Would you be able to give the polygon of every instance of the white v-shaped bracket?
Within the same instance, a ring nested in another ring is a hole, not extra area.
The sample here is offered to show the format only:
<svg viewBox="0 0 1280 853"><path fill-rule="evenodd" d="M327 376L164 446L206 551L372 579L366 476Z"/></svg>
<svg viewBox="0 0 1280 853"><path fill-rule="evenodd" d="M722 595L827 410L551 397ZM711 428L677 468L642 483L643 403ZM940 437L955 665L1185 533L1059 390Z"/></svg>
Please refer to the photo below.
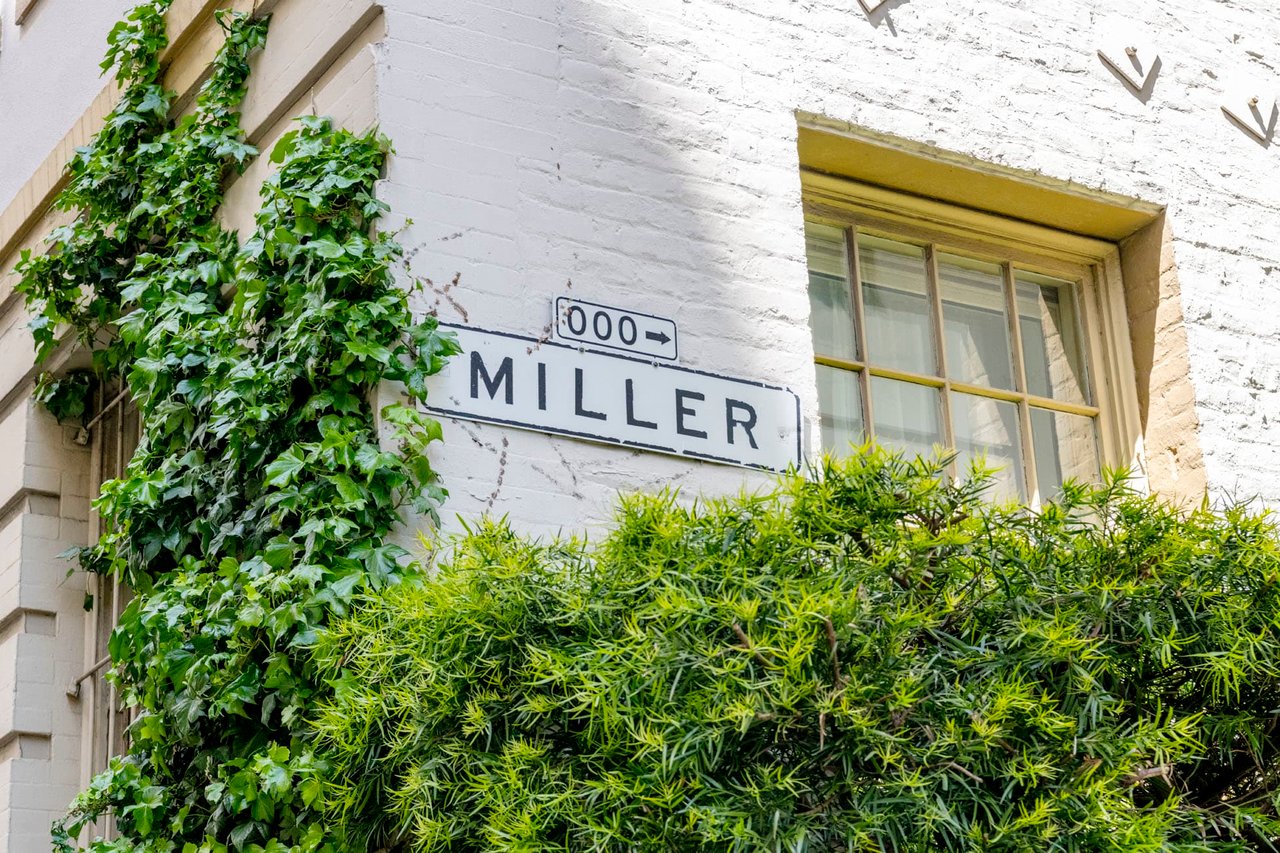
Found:
<svg viewBox="0 0 1280 853"><path fill-rule="evenodd" d="M859 0L859 3L864 10L865 13L869 15L872 14L889 1L887 0Z"/></svg>
<svg viewBox="0 0 1280 853"><path fill-rule="evenodd" d="M1135 92L1143 92L1147 87L1159 63L1159 54L1145 35L1121 24L1105 24L1100 31L1098 53L1101 59L1130 85Z"/></svg>
<svg viewBox="0 0 1280 853"><path fill-rule="evenodd" d="M1277 115L1276 86L1272 83L1266 83L1242 74L1225 78L1222 106L1224 112L1245 130L1262 142L1269 142L1276 129Z"/></svg>

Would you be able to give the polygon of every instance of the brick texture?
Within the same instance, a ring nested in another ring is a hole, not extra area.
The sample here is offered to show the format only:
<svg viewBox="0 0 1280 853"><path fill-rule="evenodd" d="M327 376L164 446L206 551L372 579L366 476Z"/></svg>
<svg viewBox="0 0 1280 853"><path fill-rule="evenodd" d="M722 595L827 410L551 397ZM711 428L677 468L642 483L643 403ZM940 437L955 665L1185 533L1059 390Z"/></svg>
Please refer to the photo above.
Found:
<svg viewBox="0 0 1280 853"><path fill-rule="evenodd" d="M1280 498L1280 205L1274 192L1280 149L1253 141L1221 114L1220 81L1243 69L1275 80L1280 10L1264 0L1206 4L1190 0L994 0L976 5L899 0L869 18L854 0L543 0L384 0L382 11L360 0L280 0L250 5L275 13L271 43L260 59L245 122L255 141L268 148L298 112L331 112L360 128L376 119L398 148L380 191L402 222L413 275L427 283L415 305L452 321L531 335L547 333L553 297L568 295L674 317L680 325L682 362L689 367L785 385L799 393L810 435L816 412L796 145L797 113L818 115L1006 167L1162 205L1165 218L1123 248L1147 445L1134 451L1155 485L1171 494ZM48 823L79 784L79 709L64 688L83 668L83 578L68 579L56 553L87 538L87 453L30 402L31 348L10 279L0 281L0 612L0 852L45 849ZM449 422L436 458L451 493L446 519L492 511L540 533L599 529L619 491L673 488L692 496L764 487L766 477L739 469L465 422ZM1097 57L1099 21L1117 14L1150 33L1163 62L1149 98L1135 97ZM0 245L32 244L65 155L26 151L15 200L0 217ZM177 3L182 19L172 78L189 90L213 49L204 0ZM260 164L231 188L225 221L247 229L265 166ZM106 112L100 103L58 144L80 144ZM43 0L28 19L36 27L68 0ZM103 89L95 77L75 97L90 105ZM91 64L97 51L43 60ZM3 47L13 61L24 44L9 38Z"/></svg>
<svg viewBox="0 0 1280 853"><path fill-rule="evenodd" d="M466 0L433 6L390 0L379 91L382 126L398 141L384 196L413 225L405 234L416 274L432 283L421 307L482 327L537 334L549 319L549 300L562 293L676 317L686 365L789 385L801 394L809 419L815 412L796 146L796 111L815 114L1036 174L1166 206L1165 267L1134 320L1149 327L1145 412L1161 433L1148 454L1135 457L1170 494L1256 495L1280 501L1280 206L1268 188L1280 171L1275 148L1262 147L1228 121L1220 109L1218 80L1239 67L1276 75L1262 32L1280 27L1280 11L1261 0L1205 6L1192 0L1044 3L1004 0L971 7L932 2L895 3L870 18L853 2L748 0L522 3L515 0ZM732 490L762 482L740 471L474 424L450 423L438 461L451 490L450 513L498 512L545 532L600 523L617 491L673 486L700 491ZM1149 100L1138 99L1099 59L1097 28L1104 15L1125 17L1152 34L1163 63Z"/></svg>

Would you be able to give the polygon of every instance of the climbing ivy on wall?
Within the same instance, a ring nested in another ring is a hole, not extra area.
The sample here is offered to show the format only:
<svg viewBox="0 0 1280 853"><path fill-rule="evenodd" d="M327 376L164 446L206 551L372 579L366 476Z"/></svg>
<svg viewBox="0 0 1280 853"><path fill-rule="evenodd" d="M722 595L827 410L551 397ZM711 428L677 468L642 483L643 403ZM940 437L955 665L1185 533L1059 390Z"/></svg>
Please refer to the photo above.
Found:
<svg viewBox="0 0 1280 853"><path fill-rule="evenodd" d="M341 827L324 825L314 811L324 764L306 738L308 710L333 692L318 676L308 649L330 619L346 614L356 596L392 585L416 569L387 537L406 506L432 515L444 495L424 451L440 434L439 424L418 412L427 379L458 348L431 318L415 323L392 273L401 248L372 227L386 209L373 193L389 147L383 137L335 129L325 118L307 117L274 148L254 232L242 245L217 219L227 179L257 155L238 123L253 52L264 44L268 21L237 14L219 15L227 37L192 110L172 121L175 94L162 86L167 0L148 0L112 31L104 69L113 69L124 94L100 133L70 164L70 183L56 202L71 221L49 234L47 252L23 257L19 270L41 362L71 333L91 352L96 377L122 376L141 413L142 440L122 479L106 483L95 504L110 532L79 556L85 570L119 576L137 592L110 641L113 669L126 703L139 709L127 755L112 760L53 830L56 850L75 850L82 829L106 815L114 816L121 838L89 842L93 851L335 851L345 849ZM374 390L385 381L400 383L405 399L375 412ZM58 399L58 380L42 382L47 397Z"/></svg>

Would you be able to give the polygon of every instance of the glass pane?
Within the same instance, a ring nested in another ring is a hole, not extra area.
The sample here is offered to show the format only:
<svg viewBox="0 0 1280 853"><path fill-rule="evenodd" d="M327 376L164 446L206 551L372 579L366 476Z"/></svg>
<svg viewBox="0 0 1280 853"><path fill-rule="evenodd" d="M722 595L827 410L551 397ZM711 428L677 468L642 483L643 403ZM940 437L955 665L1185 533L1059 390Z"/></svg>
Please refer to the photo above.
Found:
<svg viewBox="0 0 1280 853"><path fill-rule="evenodd" d="M1009 390L1013 390L1013 373L1001 266L940 253L938 257L939 285L944 324L944 334L949 378L955 381Z"/></svg>
<svg viewBox="0 0 1280 853"><path fill-rule="evenodd" d="M805 222L805 232L809 277L810 323L813 334L814 347L816 354L852 360L857 360L854 312L849 284L845 232L841 229Z"/></svg>
<svg viewBox="0 0 1280 853"><path fill-rule="evenodd" d="M1062 483L1067 479L1088 482L1097 482L1100 472L1097 448L1095 422L1093 418L1060 413L1031 407L1032 433L1040 500L1052 500L1060 491Z"/></svg>
<svg viewBox="0 0 1280 853"><path fill-rule="evenodd" d="M927 291L924 252L921 248L874 237L860 236L858 241L866 326L868 360L875 364L921 374L937 375L937 360L934 353L930 302Z"/></svg>
<svg viewBox="0 0 1280 853"><path fill-rule="evenodd" d="M1020 271L1017 275L1018 309L1029 394L1074 402L1087 402L1087 384L1075 287L1072 283Z"/></svg>
<svg viewBox="0 0 1280 853"><path fill-rule="evenodd" d="M943 439L939 409L939 393L937 389L880 377L871 377L871 387L875 437L882 444L905 452L909 455L932 455L935 445L942 445Z"/></svg>
<svg viewBox="0 0 1280 853"><path fill-rule="evenodd" d="M818 364L817 377L822 448L836 456L848 455L851 444L861 444L864 439L864 431L859 374L855 372Z"/></svg>
<svg viewBox="0 0 1280 853"><path fill-rule="evenodd" d="M965 473L972 461L981 457L988 468L999 468L990 495L999 500L1025 500L1026 494L1017 404L968 394L952 393L951 400L954 436L960 473Z"/></svg>

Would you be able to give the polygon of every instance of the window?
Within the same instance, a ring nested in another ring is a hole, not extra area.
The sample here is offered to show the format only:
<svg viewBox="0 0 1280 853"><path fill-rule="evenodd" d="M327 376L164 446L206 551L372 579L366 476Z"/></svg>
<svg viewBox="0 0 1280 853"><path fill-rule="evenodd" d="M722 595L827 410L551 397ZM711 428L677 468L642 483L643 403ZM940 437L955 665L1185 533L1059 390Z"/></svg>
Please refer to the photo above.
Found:
<svg viewBox="0 0 1280 853"><path fill-rule="evenodd" d="M979 457L998 470L993 497L1033 502L1053 498L1065 479L1096 480L1103 464L1124 464L1109 411L1124 407L1118 384L1105 375L1108 321L1098 306L1098 290L1117 254L1114 246L1020 223L1000 223L998 218L846 182L806 175L806 243L822 447L837 454L868 438L911 454L930 454L936 446L955 449L957 474Z"/></svg>
<svg viewBox="0 0 1280 853"><path fill-rule="evenodd" d="M108 642L121 614L132 597L130 590L118 578L89 574L87 580L88 611L86 627L85 670L76 683L76 694L80 700L82 717L82 785L106 768L111 757L125 753L128 744L126 730L132 719L131 711L123 705L115 687L106 680L106 673L110 666ZM87 424L92 441L91 494L99 494L103 482L121 477L139 441L140 425L136 407L117 383L106 387L101 393L96 416ZM87 838L102 835L109 839L116 835L108 817L103 824L86 830ZM106 530L97 513L91 513L90 540L97 541Z"/></svg>

